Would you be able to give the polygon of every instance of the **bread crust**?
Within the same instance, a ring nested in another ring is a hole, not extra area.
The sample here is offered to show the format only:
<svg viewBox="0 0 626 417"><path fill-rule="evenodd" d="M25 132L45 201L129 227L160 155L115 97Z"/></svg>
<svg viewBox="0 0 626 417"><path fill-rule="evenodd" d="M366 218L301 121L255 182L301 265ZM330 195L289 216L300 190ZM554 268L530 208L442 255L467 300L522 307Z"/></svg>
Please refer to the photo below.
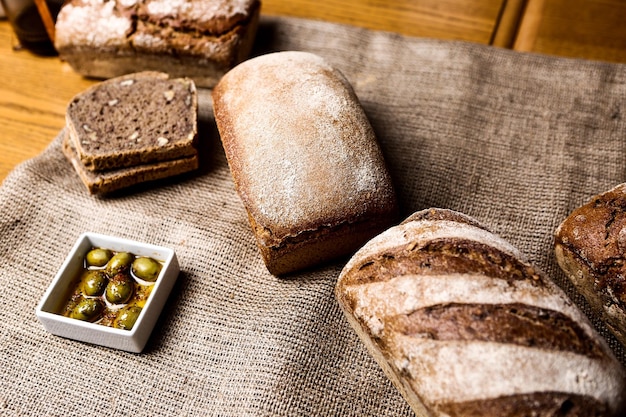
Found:
<svg viewBox="0 0 626 417"><path fill-rule="evenodd" d="M373 130L354 92L346 79L319 56L302 52L282 52L261 56L242 63L223 77L212 93L215 117L234 182L246 209L260 250L271 273L281 275L351 253L366 240L395 221L397 210L394 189Z"/></svg>
<svg viewBox="0 0 626 417"><path fill-rule="evenodd" d="M612 189L593 197L590 201L574 210L559 226L555 232L555 256L559 265L574 285L585 297L595 312L603 319L607 326L621 343L626 347L626 257L624 253L626 249L626 184L620 184Z"/></svg>
<svg viewBox="0 0 626 417"><path fill-rule="evenodd" d="M61 58L69 63L76 72L88 77L107 79L140 71L163 71L175 78L190 77L198 87L213 87L224 73L248 56L255 38L261 8L259 0L100 0L70 0L64 4L57 18L55 46Z"/></svg>
<svg viewBox="0 0 626 417"><path fill-rule="evenodd" d="M447 210L430 209L415 214L400 225L391 228L366 243L349 261L339 276L335 292L339 304L355 331L419 417L447 416L621 416L626 410L626 375L623 368L583 314L550 279L534 266L514 247L469 217Z"/></svg>

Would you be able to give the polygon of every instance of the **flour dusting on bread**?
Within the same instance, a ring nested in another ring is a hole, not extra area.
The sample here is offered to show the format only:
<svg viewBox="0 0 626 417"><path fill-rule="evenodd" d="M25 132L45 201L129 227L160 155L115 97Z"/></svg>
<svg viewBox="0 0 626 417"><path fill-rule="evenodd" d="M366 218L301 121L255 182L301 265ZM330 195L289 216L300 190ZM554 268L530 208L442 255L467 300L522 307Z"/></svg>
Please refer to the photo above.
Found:
<svg viewBox="0 0 626 417"><path fill-rule="evenodd" d="M349 254L366 240L393 222L396 210L395 195L375 134L354 92L345 77L320 57L309 53L291 51L264 55L244 62L225 75L213 91L215 117L235 184L246 208L260 249L269 268L273 272L298 269Z"/></svg>
<svg viewBox="0 0 626 417"><path fill-rule="evenodd" d="M626 372L586 317L561 289L510 244L465 215L447 210L431 209L416 213L402 223L374 237L353 256L341 272L336 285L336 298L348 321L382 369L406 399L418 417L479 416L623 416L626 411Z"/></svg>

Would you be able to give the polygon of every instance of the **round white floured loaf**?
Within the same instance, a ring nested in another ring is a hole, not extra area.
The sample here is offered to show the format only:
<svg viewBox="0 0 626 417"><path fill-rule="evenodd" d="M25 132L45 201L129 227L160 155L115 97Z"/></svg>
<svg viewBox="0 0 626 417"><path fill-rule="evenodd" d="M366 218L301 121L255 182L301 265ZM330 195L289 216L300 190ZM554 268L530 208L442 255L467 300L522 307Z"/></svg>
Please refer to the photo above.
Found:
<svg viewBox="0 0 626 417"><path fill-rule="evenodd" d="M550 279L529 263L517 249L467 216L447 210L433 209L416 213L400 225L391 228L371 240L352 257L341 273L336 288L336 297L349 322L377 361L419 417L504 416L623 416L626 411L626 377L623 368L583 314Z"/></svg>

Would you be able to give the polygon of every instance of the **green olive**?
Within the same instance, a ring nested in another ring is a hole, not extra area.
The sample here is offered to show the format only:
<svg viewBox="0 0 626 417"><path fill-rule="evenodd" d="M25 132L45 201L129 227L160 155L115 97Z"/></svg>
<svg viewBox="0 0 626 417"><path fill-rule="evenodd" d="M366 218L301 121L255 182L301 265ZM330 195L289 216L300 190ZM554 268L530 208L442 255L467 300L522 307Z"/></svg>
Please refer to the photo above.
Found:
<svg viewBox="0 0 626 417"><path fill-rule="evenodd" d="M103 312L104 307L103 303L100 299L88 298L82 298L76 305L70 313L69 317L75 319L92 322L97 320Z"/></svg>
<svg viewBox="0 0 626 417"><path fill-rule="evenodd" d="M107 249L96 248L91 250L86 254L85 259L88 266L94 266L101 267L107 264L113 255L111 251Z"/></svg>
<svg viewBox="0 0 626 417"><path fill-rule="evenodd" d="M82 284L82 292L87 296L98 296L102 295L107 285L108 280L107 276L103 271L99 270L93 270L87 272L83 279Z"/></svg>
<svg viewBox="0 0 626 417"><path fill-rule="evenodd" d="M133 294L134 290L134 281L127 275L121 273L114 276L109 282L106 288L105 295L108 301L113 304L123 304L129 301Z"/></svg>
<svg viewBox="0 0 626 417"><path fill-rule="evenodd" d="M114 322L114 327L121 329L127 330L131 330L133 327L142 310L142 308L136 305L132 305L123 308L118 314Z"/></svg>
<svg viewBox="0 0 626 417"><path fill-rule="evenodd" d="M134 258L132 254L125 252L119 252L112 257L107 264L106 269L110 276L116 275L120 272L127 270L130 266Z"/></svg>
<svg viewBox="0 0 626 417"><path fill-rule="evenodd" d="M132 267L132 272L139 278L145 281L151 282L155 282L157 279L161 269L161 264L155 260L151 258L147 257L139 257L133 262Z"/></svg>

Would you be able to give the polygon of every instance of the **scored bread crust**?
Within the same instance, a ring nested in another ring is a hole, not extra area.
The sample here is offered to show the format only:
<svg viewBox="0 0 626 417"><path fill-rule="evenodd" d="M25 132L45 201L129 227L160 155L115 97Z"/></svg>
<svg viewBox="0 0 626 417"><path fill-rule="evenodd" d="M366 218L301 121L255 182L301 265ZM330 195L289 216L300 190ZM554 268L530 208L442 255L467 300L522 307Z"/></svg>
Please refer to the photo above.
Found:
<svg viewBox="0 0 626 417"><path fill-rule="evenodd" d="M234 182L246 209L261 252L270 272L279 275L351 253L361 244L393 222L396 214L395 193L373 130L352 88L343 75L318 56L310 53L290 51L263 55L240 64L223 77L212 93L215 118Z"/></svg>
<svg viewBox="0 0 626 417"><path fill-rule="evenodd" d="M193 79L198 87L213 87L226 71L249 56L256 33L260 11L260 2L256 0L70 0L65 3L56 20L55 46L61 58L69 63L75 71L85 76L97 78L111 78L134 72L149 70L167 72L173 77L188 77Z"/></svg>
<svg viewBox="0 0 626 417"><path fill-rule="evenodd" d="M419 417L450 416L621 416L626 410L626 375L623 368L583 314L551 280L529 262L515 247L465 215L448 210L432 209L416 213L400 225L391 228L366 243L349 261L339 276L335 291L338 302L349 322L373 356Z"/></svg>
<svg viewBox="0 0 626 417"><path fill-rule="evenodd" d="M100 82L77 94L68 104L66 112L66 124L69 136L76 154L85 168L92 171L102 171L170 160L197 155L196 145L197 133L197 93L194 82L188 78L172 79L166 73L146 71L130 74Z"/></svg>
<svg viewBox="0 0 626 417"><path fill-rule="evenodd" d="M554 242L555 256L559 265L571 281L587 300L592 308L602 319L621 344L626 345L626 254L626 184L621 184L603 193L595 196L590 201L574 210L556 229Z"/></svg>

